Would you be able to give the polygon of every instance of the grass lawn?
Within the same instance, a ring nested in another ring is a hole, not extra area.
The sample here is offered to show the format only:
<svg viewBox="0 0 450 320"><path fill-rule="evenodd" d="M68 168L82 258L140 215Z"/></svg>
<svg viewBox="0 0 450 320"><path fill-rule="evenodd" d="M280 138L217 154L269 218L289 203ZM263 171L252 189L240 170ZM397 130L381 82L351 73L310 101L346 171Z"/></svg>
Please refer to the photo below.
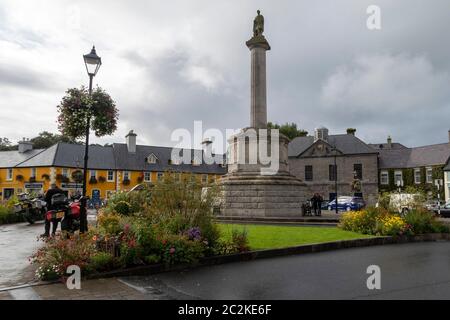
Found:
<svg viewBox="0 0 450 320"><path fill-rule="evenodd" d="M233 228L241 230L246 228L251 250L263 249L280 248L305 244L317 243L341 240L348 240L360 238L369 238L371 236L343 230L336 227L293 226L261 225L253 224L228 224L218 223L223 238L230 238Z"/></svg>

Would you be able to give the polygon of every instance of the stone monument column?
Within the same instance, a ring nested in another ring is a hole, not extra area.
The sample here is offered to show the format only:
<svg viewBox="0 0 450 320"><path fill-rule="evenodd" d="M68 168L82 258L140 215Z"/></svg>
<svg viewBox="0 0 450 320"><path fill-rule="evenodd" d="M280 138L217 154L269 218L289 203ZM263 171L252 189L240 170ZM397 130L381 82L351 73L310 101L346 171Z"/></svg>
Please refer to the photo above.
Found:
<svg viewBox="0 0 450 320"><path fill-rule="evenodd" d="M227 167L228 173L222 177L220 184L222 191L222 200L220 214L225 217L293 217L301 215L301 204L306 200L306 184L290 174L288 164L288 149L289 139L280 133L266 130L267 125L266 74L266 51L271 49L263 34L264 28L264 19L259 10L253 24L253 37L245 43L251 52L251 92L250 115L250 127L244 128L238 133L229 138L230 150ZM270 164L264 160L269 153L271 157Z"/></svg>
<svg viewBox="0 0 450 320"><path fill-rule="evenodd" d="M246 44L251 52L251 104L250 127L258 129L262 128L263 129L267 127L267 112L266 67L266 51L270 50L270 46L263 34L264 28L264 18L258 9L258 14L254 21L253 36Z"/></svg>

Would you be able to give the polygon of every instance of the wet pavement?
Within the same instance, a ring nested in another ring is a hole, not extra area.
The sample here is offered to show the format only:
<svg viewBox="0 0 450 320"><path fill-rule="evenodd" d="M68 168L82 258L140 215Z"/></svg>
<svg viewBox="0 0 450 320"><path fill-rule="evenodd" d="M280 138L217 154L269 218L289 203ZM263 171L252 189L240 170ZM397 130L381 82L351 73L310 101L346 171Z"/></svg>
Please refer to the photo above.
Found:
<svg viewBox="0 0 450 320"><path fill-rule="evenodd" d="M198 268L182 272L175 272L149 276L140 276L121 278L127 283L152 293L157 293L164 299L334 299L450 299L450 242L435 242L368 247L275 258ZM381 269L381 290L369 290L366 283L369 276L366 272L369 265L378 265Z"/></svg>
<svg viewBox="0 0 450 320"><path fill-rule="evenodd" d="M33 280L33 272L30 273L30 264L27 258L43 243L37 241L37 237L44 232L44 226L43 222L37 222L33 225L29 225L28 223L24 223L5 225L0 225L0 288L24 283Z"/></svg>
<svg viewBox="0 0 450 320"><path fill-rule="evenodd" d="M34 269L30 264L28 259L43 242L37 240L38 236L44 233L44 221L39 221L32 225L24 223L0 225L0 288L19 285L34 281ZM96 223L96 210L90 209L88 212L88 223L91 225Z"/></svg>

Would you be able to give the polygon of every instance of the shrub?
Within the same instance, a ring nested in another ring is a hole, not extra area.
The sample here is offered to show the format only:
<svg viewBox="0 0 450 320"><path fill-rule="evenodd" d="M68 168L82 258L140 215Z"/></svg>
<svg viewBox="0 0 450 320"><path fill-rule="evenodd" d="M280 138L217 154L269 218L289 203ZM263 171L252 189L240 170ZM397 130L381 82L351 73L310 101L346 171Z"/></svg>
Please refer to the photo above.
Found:
<svg viewBox="0 0 450 320"><path fill-rule="evenodd" d="M98 215L97 222L99 226L104 232L105 234L112 235L116 235L122 231L122 227L120 223L121 222L120 217L119 215L115 214L109 214L104 212L100 212Z"/></svg>
<svg viewBox="0 0 450 320"><path fill-rule="evenodd" d="M247 230L245 229L244 228L241 232L237 229L233 229L232 232L232 244L234 245L238 252L244 252L249 250L249 245L248 241Z"/></svg>
<svg viewBox="0 0 450 320"><path fill-rule="evenodd" d="M162 241L163 246L162 261L165 263L170 265L180 263L192 263L197 262L200 258L204 256L205 247L205 243L198 241L190 241L186 236L182 235L167 235Z"/></svg>
<svg viewBox="0 0 450 320"><path fill-rule="evenodd" d="M424 210L412 210L407 213L404 218L406 223L410 225L414 234L434 233L447 232L448 228L441 222L437 221L435 217L430 213Z"/></svg>
<svg viewBox="0 0 450 320"><path fill-rule="evenodd" d="M121 215L129 215L131 210L130 205L128 202L124 201L120 201L114 205L114 211Z"/></svg>
<svg viewBox="0 0 450 320"><path fill-rule="evenodd" d="M38 249L36 253L30 257L30 261L39 265L41 268L42 273L36 274L39 278L46 281L48 276L57 275L62 276L69 265L78 265L83 272L88 270L87 266L91 258L96 252L95 247L95 243L92 239L92 235L88 234L83 234L85 235L73 236L69 238L57 236L56 237L45 240L45 245Z"/></svg>
<svg viewBox="0 0 450 320"><path fill-rule="evenodd" d="M386 215L378 217L378 227L379 233L383 235L394 236L399 235L410 234L411 230L411 226L406 223L400 216L396 215Z"/></svg>
<svg viewBox="0 0 450 320"><path fill-rule="evenodd" d="M22 215L14 213L11 206L4 206L0 205L0 224L7 224L12 223L23 222L24 220Z"/></svg>
<svg viewBox="0 0 450 320"><path fill-rule="evenodd" d="M195 180L179 180L174 173L166 172L162 179L156 182L151 191L151 204L143 208L143 216L150 221L150 223L158 226L160 232L167 234L184 234L189 228L199 227L203 239L207 241L209 246L214 246L219 238L220 235L217 227L212 220L212 209L217 193L216 188L210 187L206 193L200 182Z"/></svg>
<svg viewBox="0 0 450 320"><path fill-rule="evenodd" d="M120 267L120 263L118 261L112 254L104 252L98 252L96 253L90 257L89 264L88 268L89 272L99 272L111 270L116 269L114 268Z"/></svg>
<svg viewBox="0 0 450 320"><path fill-rule="evenodd" d="M344 213L338 226L345 230L357 232L365 234L377 234L379 230L379 220L381 216L389 215L387 211L381 208L376 208L370 207L366 209L361 211L356 211Z"/></svg>

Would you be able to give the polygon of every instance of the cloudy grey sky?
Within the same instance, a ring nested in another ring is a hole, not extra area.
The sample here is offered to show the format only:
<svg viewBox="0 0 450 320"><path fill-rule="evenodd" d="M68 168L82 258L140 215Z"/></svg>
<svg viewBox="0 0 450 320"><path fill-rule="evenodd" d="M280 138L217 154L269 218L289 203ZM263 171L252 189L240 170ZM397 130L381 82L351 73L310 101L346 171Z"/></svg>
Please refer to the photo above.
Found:
<svg viewBox="0 0 450 320"><path fill-rule="evenodd" d="M383 142L388 135L409 146L446 142L450 125L450 43L448 39L450 28L450 4L448 0L404 0L238 1L189 0L148 1L49 1L0 0L0 135L15 141L23 137L32 137L42 130L56 131L56 106L67 88L88 84L82 57L95 44L103 63L95 82L108 91L117 103L120 113L119 129L114 136L92 140L99 143L122 142L126 133L133 128L138 134L138 143L170 146L170 133L177 128L193 129L193 120L203 120L203 128L239 128L249 125L249 109L250 55L245 43L251 36L253 19L258 8L265 17L265 34L272 48L267 57L268 105L268 119L277 122L295 122L310 132L320 124L328 127L331 133L343 133L347 127L356 127L358 136L367 142ZM381 7L382 30L371 31L366 28L366 9L371 3Z"/></svg>

